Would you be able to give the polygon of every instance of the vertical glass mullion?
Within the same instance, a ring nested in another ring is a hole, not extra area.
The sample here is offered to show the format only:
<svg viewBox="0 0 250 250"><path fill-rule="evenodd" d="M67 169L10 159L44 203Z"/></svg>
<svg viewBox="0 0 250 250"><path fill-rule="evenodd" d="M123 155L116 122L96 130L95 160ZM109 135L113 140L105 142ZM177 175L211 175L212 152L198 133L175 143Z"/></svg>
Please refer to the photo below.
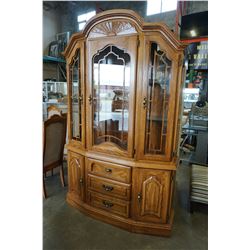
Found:
<svg viewBox="0 0 250 250"><path fill-rule="evenodd" d="M153 63L154 61L153 72L153 83L151 88L151 92L150 101L151 105L150 105L151 107L149 113L149 121L150 119L149 131L153 132L152 131L153 124L152 117L152 110L153 102L155 94L154 92L155 84L156 71L157 65L155 65L157 62L157 56L154 50L154 59ZM151 132L149 135L149 151L151 150L150 145L151 147L152 137Z"/></svg>
<svg viewBox="0 0 250 250"><path fill-rule="evenodd" d="M75 54L75 55L72 60L72 64L70 66L70 73L71 93L71 127L72 139L77 140L81 140L81 105L80 101L81 91L80 66L79 49L78 49ZM77 83L77 88L75 92L74 90L74 83L76 77ZM75 104L74 99L74 95L77 99L77 101ZM75 109L77 113L75 116L74 111ZM78 122L78 124L75 123Z"/></svg>
<svg viewBox="0 0 250 250"><path fill-rule="evenodd" d="M147 92L147 97L148 101L146 113L145 150L144 148L145 154L161 155L165 155L166 142L167 134L166 136L167 117L168 109L167 105L169 77L168 72L169 68L171 68L171 61L167 58L165 52L161 51L159 47L156 43L153 42L151 43L150 52L151 57L149 61L150 63L149 69L150 68L149 74L151 74L148 81Z"/></svg>
<svg viewBox="0 0 250 250"><path fill-rule="evenodd" d="M82 125L81 118L81 97L82 99L81 92L81 81L80 66L80 58L78 55L78 110L79 124L78 122L79 126L79 131L80 141L82 136L81 135L82 130L81 132Z"/></svg>

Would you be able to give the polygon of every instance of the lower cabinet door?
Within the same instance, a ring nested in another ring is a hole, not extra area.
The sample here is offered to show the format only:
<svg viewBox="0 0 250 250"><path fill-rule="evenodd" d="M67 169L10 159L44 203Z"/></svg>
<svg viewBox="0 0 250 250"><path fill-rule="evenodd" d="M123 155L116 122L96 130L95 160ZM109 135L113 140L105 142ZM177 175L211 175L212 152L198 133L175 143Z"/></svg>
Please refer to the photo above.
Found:
<svg viewBox="0 0 250 250"><path fill-rule="evenodd" d="M84 199L84 185L85 187L84 180L84 159L82 155L72 152L68 152L68 179L69 191L70 195L77 199L85 200Z"/></svg>
<svg viewBox="0 0 250 250"><path fill-rule="evenodd" d="M168 208L170 197L170 187L171 171L167 171L147 169L133 169L133 177L132 175L133 189L132 199L133 201L132 210L132 214L133 218L139 221L158 223L166 223L167 221Z"/></svg>

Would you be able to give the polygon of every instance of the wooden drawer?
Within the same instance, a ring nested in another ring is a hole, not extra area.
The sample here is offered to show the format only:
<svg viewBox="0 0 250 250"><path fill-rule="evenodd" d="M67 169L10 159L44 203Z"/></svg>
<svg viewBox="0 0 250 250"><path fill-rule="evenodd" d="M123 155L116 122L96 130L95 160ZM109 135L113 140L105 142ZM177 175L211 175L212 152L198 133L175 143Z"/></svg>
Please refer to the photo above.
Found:
<svg viewBox="0 0 250 250"><path fill-rule="evenodd" d="M116 164L110 163L105 162L86 158L86 161L88 172L92 174L104 177L118 181L131 184L130 183L131 181L131 168Z"/></svg>
<svg viewBox="0 0 250 250"><path fill-rule="evenodd" d="M113 198L112 198L109 196L104 195L95 193L96 192L88 192L88 203L94 207L99 208L103 210L108 211L115 214L128 218L129 216L129 202Z"/></svg>
<svg viewBox="0 0 250 250"><path fill-rule="evenodd" d="M90 174L88 174L87 181L88 185L88 189L95 191L118 198L128 200L130 200L130 189L131 185L127 184L125 184L111 180L105 178L94 176Z"/></svg>

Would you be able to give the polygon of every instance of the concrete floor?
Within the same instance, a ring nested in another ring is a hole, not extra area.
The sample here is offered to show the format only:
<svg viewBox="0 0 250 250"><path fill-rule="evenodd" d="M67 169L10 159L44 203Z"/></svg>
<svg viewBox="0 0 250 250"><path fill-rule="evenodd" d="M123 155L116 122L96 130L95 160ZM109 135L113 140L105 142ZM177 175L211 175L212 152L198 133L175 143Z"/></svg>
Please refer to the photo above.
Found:
<svg viewBox="0 0 250 250"><path fill-rule="evenodd" d="M65 200L67 189L67 185L64 189L61 186L59 174L55 172L54 176L46 178L46 185L48 197L43 203L43 250L92 250L96 249L109 250L121 250L125 249L134 250L158 249L171 250L177 249L180 250L202 250L208 248L208 220L207 207L197 207L192 215L188 211L189 177L189 166L182 164L178 169L177 174L177 178L175 198L175 214L173 230L171 237L162 237L138 234L131 233L96 220L84 215L74 208L68 205Z"/></svg>

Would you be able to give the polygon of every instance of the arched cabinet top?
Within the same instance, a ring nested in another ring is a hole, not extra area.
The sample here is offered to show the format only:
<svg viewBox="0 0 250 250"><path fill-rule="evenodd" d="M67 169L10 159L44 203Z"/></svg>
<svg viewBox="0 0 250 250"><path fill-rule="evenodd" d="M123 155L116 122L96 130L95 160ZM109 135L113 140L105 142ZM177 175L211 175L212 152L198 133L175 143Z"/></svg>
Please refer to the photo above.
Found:
<svg viewBox="0 0 250 250"><path fill-rule="evenodd" d="M144 22L143 18L141 17L135 12L131 10L119 9L115 9L102 12L96 15L89 20L85 26L85 28L81 31L72 35L68 45L63 53L63 55L67 58L78 40L84 40L88 38L91 38L107 36L111 36L127 34L134 34L139 33L141 36L150 32L156 32L161 34L169 45L176 51L183 51L187 45L178 40L176 36L169 28L166 24L162 23L152 23Z"/></svg>

